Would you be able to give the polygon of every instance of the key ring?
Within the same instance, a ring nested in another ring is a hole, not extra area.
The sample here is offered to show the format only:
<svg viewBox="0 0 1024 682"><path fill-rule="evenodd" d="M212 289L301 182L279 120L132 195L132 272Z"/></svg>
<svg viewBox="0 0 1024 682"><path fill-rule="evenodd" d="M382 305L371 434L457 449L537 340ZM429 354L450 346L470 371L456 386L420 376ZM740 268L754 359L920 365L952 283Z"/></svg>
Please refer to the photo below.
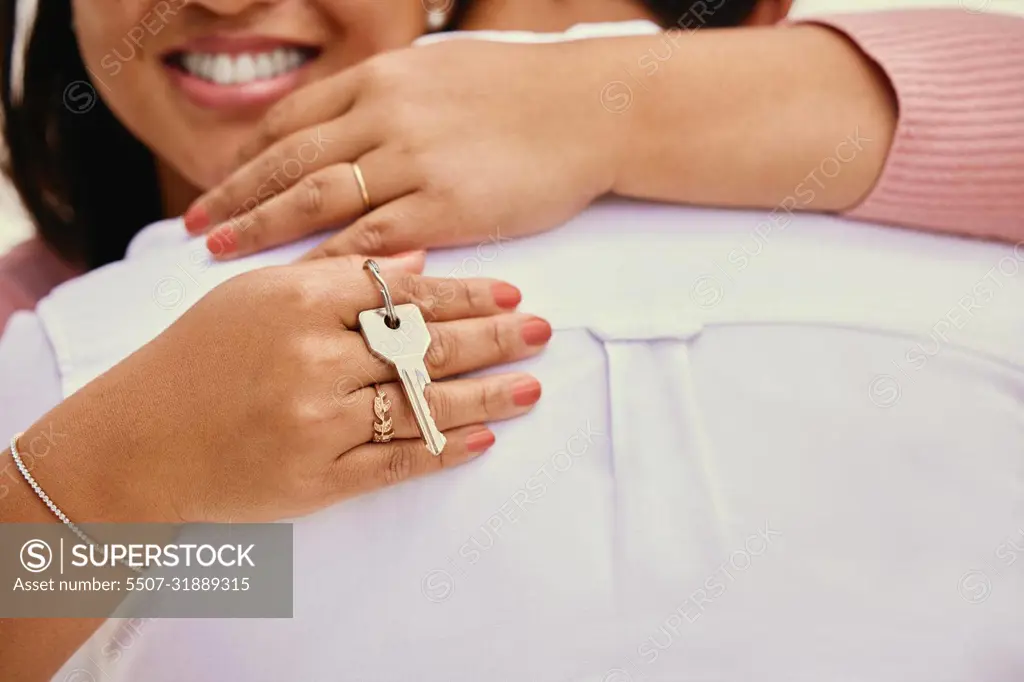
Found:
<svg viewBox="0 0 1024 682"><path fill-rule="evenodd" d="M398 329L400 321L395 310L389 289L386 283L382 278L378 264L373 259L367 259L364 263L364 269L367 269L376 281L381 291L385 305L385 324L392 329Z"/></svg>

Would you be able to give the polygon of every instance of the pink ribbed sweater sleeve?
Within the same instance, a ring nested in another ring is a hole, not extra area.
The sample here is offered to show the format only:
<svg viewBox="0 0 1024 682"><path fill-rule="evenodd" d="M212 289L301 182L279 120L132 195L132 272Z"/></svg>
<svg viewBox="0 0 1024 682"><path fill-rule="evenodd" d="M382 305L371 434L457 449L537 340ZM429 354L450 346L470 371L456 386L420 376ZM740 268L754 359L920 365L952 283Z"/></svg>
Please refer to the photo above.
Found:
<svg viewBox="0 0 1024 682"><path fill-rule="evenodd" d="M892 83L899 105L898 125L888 159L874 189L846 215L856 219L1014 241L1024 240L1024 17L951 10L888 11L819 17L809 20L842 31L882 68Z"/></svg>
<svg viewBox="0 0 1024 682"><path fill-rule="evenodd" d="M34 308L37 302L58 284L78 274L77 270L68 266L42 244L39 239L31 239L16 246L8 253L0 257L0 334L2 334L8 319L15 311Z"/></svg>

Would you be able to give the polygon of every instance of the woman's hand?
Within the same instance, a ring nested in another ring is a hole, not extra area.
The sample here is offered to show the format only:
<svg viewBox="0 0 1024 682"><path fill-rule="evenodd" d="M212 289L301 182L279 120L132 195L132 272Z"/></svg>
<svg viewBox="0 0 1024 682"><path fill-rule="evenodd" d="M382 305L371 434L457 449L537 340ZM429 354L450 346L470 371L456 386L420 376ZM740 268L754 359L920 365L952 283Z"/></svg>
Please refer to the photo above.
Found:
<svg viewBox="0 0 1024 682"><path fill-rule="evenodd" d="M356 67L298 91L269 111L254 142L241 152L239 169L193 204L184 219L193 235L209 230L208 247L218 257L240 256L293 240L323 229L356 221L323 244L311 255L392 254L412 249L473 243L496 236L517 236L541 231L564 222L612 186L615 168L614 129L617 117L601 106L602 86L608 82L594 66L589 42L531 45L458 40L379 55ZM372 205L367 213L352 163L358 161Z"/></svg>
<svg viewBox="0 0 1024 682"><path fill-rule="evenodd" d="M459 40L386 54L298 92L271 111L257 139L242 155L249 162L193 205L185 220L195 233L216 227L207 242L212 252L224 256L247 253L355 219L355 223L324 243L314 254L385 253L538 232L565 221L602 193L685 204L776 209L784 222L793 211L845 211L857 205L874 187L889 153L897 122L897 106L889 80L868 56L837 31L818 25L669 32L657 35L581 40L566 43L521 45ZM357 160L375 208L367 216L350 163Z"/></svg>
<svg viewBox="0 0 1024 682"><path fill-rule="evenodd" d="M448 442L440 457L428 453L392 367L372 356L357 330L358 312L382 306L380 291L362 268L362 258L334 258L249 272L218 286L151 343L78 392L39 423L58 424L70 457L47 459L48 467L36 467L40 483L74 521L243 521L272 520L304 514L357 494L465 462L487 449L495 439L484 423L525 414L540 396L540 384L524 372L433 382L425 391L432 415ZM425 361L432 378L439 379L529 357L539 352L550 337L551 327L542 319L514 312L520 296L513 286L491 280L435 279L401 271L380 261L395 302L416 302L427 316L432 342ZM386 444L373 444L375 383L380 383L392 405L394 440ZM422 253L394 261L422 266Z"/></svg>

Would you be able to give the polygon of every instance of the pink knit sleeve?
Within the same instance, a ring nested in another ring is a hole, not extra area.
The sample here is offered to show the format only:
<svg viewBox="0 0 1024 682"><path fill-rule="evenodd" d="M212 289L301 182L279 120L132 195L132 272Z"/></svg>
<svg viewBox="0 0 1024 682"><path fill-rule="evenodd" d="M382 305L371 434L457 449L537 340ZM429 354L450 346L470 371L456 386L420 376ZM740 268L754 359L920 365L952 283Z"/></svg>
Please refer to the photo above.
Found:
<svg viewBox="0 0 1024 682"><path fill-rule="evenodd" d="M30 309L56 285L78 274L76 270L70 267L58 258L37 239L32 239L14 247L10 252L0 258L0 333L1 335L8 319L17 310Z"/></svg>
<svg viewBox="0 0 1024 682"><path fill-rule="evenodd" d="M898 125L888 159L874 189L847 215L856 219L1015 241L1024 240L1024 18L1006 15L974 13L962 10L887 11L813 18L809 20L842 31L882 68L891 81L899 104Z"/></svg>

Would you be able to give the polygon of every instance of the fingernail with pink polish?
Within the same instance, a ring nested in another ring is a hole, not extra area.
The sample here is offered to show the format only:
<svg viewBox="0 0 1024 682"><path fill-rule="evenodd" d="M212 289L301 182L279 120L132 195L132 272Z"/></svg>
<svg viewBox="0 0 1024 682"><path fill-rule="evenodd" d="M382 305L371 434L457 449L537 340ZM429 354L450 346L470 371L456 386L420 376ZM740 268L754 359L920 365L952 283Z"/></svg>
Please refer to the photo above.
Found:
<svg viewBox="0 0 1024 682"><path fill-rule="evenodd" d="M186 212L183 217L184 225L187 232L193 235L200 233L208 227L210 223L209 215L201 205L197 204L193 204Z"/></svg>
<svg viewBox="0 0 1024 682"><path fill-rule="evenodd" d="M547 343L550 339L552 335L552 329L549 323L545 320L538 317L534 317L524 323L521 330L521 334L524 341L531 346L538 346Z"/></svg>
<svg viewBox="0 0 1024 682"><path fill-rule="evenodd" d="M525 407L535 404L539 399L542 392L542 388L540 382L531 376L517 381L512 385L511 391L513 402L516 406Z"/></svg>
<svg viewBox="0 0 1024 682"><path fill-rule="evenodd" d="M206 245L210 253L216 257L225 257L237 251L238 247L237 236L231 225L225 224L217 227L207 236Z"/></svg>
<svg viewBox="0 0 1024 682"><path fill-rule="evenodd" d="M472 453L481 453L485 451L493 445L495 441L495 435L485 427L466 436L466 446L468 451Z"/></svg>
<svg viewBox="0 0 1024 682"><path fill-rule="evenodd" d="M516 308L522 300L522 296L520 290L511 284L500 282L492 285L492 294L496 305L500 308L508 310L512 310Z"/></svg>

